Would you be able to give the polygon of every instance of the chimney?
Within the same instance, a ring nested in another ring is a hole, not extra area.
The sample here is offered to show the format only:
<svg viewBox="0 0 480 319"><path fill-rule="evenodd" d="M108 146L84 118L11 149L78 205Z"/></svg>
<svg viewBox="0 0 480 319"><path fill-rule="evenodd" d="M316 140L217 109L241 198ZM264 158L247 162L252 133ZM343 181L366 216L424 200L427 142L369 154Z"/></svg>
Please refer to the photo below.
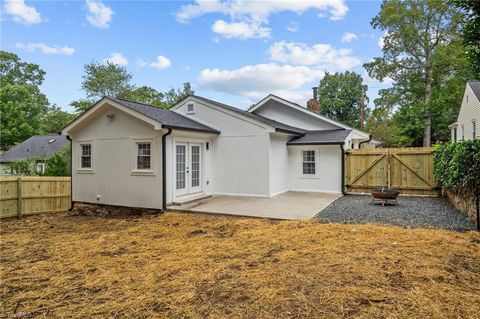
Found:
<svg viewBox="0 0 480 319"><path fill-rule="evenodd" d="M319 113L320 111L320 102L319 104L317 93L318 87L314 87L312 88L313 92L313 98L308 101L307 104L307 109L314 112Z"/></svg>

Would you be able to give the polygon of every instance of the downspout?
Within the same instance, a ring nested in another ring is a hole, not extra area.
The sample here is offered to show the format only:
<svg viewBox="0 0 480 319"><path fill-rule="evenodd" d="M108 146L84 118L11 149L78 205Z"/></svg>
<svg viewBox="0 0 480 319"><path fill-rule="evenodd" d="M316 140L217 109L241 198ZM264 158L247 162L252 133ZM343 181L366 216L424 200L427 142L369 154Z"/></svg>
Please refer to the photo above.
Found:
<svg viewBox="0 0 480 319"><path fill-rule="evenodd" d="M74 204L73 199L73 148L72 141L69 135L66 135L67 140L71 141L70 142L70 175L71 179L70 192L70 196L71 200L70 207L68 211L72 211L73 209Z"/></svg>
<svg viewBox="0 0 480 319"><path fill-rule="evenodd" d="M341 155L341 191L343 195L347 195L346 191L345 190L345 156L344 147L344 143L342 143L341 145L340 143Z"/></svg>
<svg viewBox="0 0 480 319"><path fill-rule="evenodd" d="M167 133L163 135L162 136L162 211L166 211L166 160L166 137L172 133L172 129L169 128Z"/></svg>
<svg viewBox="0 0 480 319"><path fill-rule="evenodd" d="M361 145L364 143L367 143L371 141L372 140L372 136L370 133L369 138L369 139L365 141L359 143L358 148L361 149Z"/></svg>

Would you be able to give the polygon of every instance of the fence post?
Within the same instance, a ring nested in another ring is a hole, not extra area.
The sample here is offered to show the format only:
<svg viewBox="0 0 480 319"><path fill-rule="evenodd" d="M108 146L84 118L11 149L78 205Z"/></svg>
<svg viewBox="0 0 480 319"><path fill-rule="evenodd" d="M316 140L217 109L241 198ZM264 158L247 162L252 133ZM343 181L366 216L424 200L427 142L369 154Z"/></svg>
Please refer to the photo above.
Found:
<svg viewBox="0 0 480 319"><path fill-rule="evenodd" d="M386 156L387 164L387 187L390 188L391 188L391 162L390 149L387 149L387 158Z"/></svg>
<svg viewBox="0 0 480 319"><path fill-rule="evenodd" d="M22 208L23 210L22 203L22 180L21 176L19 176L17 182L17 213L18 217L21 217L22 213Z"/></svg>

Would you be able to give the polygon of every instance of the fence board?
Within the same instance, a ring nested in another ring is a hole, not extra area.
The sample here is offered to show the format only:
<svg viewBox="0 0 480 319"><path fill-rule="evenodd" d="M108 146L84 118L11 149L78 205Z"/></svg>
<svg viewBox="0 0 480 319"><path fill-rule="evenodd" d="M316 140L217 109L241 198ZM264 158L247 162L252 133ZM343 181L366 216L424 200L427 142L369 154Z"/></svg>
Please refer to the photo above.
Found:
<svg viewBox="0 0 480 319"><path fill-rule="evenodd" d="M0 177L0 218L35 214L47 212L59 212L66 211L70 208L71 196L71 177L50 177L28 176L16 176L12 177L8 177Z"/></svg>
<svg viewBox="0 0 480 319"><path fill-rule="evenodd" d="M419 148L401 148L369 149L347 150L345 157L345 183L347 192L358 193L364 193L369 191L374 188L385 186L399 189L404 194L412 194L438 196L438 191L437 186L433 172L433 148L427 147L421 147Z"/></svg>

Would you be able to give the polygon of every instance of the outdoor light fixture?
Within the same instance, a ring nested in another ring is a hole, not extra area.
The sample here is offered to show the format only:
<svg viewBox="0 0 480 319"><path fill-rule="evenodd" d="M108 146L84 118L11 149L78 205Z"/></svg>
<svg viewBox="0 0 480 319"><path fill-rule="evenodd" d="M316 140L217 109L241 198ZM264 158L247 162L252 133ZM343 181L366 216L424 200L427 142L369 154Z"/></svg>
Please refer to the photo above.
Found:
<svg viewBox="0 0 480 319"><path fill-rule="evenodd" d="M107 114L106 116L109 120L113 120L115 118L115 114L111 113L112 114Z"/></svg>

